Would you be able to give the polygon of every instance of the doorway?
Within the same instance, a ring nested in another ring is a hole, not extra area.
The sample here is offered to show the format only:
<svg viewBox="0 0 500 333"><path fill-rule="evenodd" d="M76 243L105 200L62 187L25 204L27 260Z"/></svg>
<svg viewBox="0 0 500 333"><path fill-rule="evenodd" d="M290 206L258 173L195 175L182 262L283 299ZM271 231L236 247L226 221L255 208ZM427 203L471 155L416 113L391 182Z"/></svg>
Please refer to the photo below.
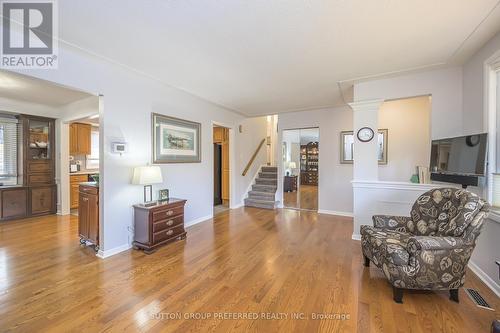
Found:
<svg viewBox="0 0 500 333"><path fill-rule="evenodd" d="M304 129L283 130L283 140L282 145L284 174L283 187L283 204L284 208L300 209L318 211L319 153L319 128L302 128Z"/></svg>
<svg viewBox="0 0 500 333"><path fill-rule="evenodd" d="M213 126L213 138L214 182L214 196L213 201L214 211L214 215L229 209L230 205L230 171L229 140L229 128L218 126Z"/></svg>

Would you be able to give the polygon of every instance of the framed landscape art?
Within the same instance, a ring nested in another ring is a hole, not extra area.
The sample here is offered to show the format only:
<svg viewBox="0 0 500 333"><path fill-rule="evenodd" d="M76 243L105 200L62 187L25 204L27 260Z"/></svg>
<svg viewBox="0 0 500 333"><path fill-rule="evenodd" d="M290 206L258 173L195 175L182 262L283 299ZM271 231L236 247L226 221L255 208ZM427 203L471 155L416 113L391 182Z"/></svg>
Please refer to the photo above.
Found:
<svg viewBox="0 0 500 333"><path fill-rule="evenodd" d="M153 160L153 164L168 163L197 163L201 162L201 125L202 124L154 113L152 115L152 138Z"/></svg>

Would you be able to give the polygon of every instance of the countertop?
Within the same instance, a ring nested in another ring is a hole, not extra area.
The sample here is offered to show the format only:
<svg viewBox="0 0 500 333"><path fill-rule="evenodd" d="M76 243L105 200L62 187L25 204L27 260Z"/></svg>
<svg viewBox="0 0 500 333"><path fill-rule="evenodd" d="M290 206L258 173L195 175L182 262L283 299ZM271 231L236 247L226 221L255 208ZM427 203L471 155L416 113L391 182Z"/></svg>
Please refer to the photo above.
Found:
<svg viewBox="0 0 500 333"><path fill-rule="evenodd" d="M89 170L85 171L73 172L68 173L71 175L69 176L74 175L82 175L95 174L99 174L99 170L91 171L93 170Z"/></svg>
<svg viewBox="0 0 500 333"><path fill-rule="evenodd" d="M88 186L99 188L99 183L97 182L81 182L83 183L78 183L79 185Z"/></svg>

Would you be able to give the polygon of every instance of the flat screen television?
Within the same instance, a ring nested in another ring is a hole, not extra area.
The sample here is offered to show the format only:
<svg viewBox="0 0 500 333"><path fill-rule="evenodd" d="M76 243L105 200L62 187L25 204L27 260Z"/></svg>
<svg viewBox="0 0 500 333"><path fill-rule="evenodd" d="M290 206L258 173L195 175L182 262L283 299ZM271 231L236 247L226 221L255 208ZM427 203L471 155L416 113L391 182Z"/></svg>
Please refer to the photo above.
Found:
<svg viewBox="0 0 500 333"><path fill-rule="evenodd" d="M436 140L432 141L430 168L431 173L449 174L471 176L484 176L486 171L487 137L487 133L478 134L451 138Z"/></svg>

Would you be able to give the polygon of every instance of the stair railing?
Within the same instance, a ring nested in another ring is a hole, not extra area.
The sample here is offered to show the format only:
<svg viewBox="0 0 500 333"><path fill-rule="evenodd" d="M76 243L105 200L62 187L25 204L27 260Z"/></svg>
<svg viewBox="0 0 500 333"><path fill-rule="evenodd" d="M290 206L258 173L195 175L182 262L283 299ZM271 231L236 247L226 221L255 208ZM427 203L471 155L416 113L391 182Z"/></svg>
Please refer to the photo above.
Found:
<svg viewBox="0 0 500 333"><path fill-rule="evenodd" d="M245 176L256 158L260 150L264 144L266 140L265 138L263 139L262 139L259 145L254 153L247 164L243 172L242 171L242 176Z"/></svg>

